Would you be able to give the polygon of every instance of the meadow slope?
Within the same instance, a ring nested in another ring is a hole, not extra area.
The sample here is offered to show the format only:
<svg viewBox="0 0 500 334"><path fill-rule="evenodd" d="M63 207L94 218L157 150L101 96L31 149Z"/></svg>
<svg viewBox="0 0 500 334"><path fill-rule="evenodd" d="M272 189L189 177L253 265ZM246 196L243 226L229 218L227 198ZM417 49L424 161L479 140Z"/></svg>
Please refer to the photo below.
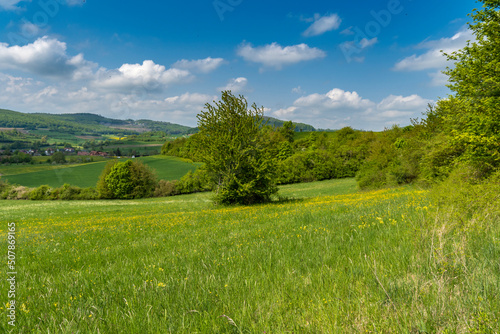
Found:
<svg viewBox="0 0 500 334"><path fill-rule="evenodd" d="M426 191L409 187L358 192L353 178L284 186L279 193L289 199L270 204L248 207L215 207L206 193L164 198L124 201L56 201L50 202L0 201L1 247L6 250L6 222L15 222L17 227L18 258L17 333L266 333L423 332L495 332L499 331L500 254L499 227L478 223L455 229L444 213L439 213ZM8 291L6 279L0 281L0 291ZM6 297L3 292L0 311L5 312ZM5 319L0 324L3 333L9 329ZM0 268L2 276L8 269Z"/></svg>
<svg viewBox="0 0 500 334"><path fill-rule="evenodd" d="M20 165L0 166L0 173L3 174L2 178L6 180L11 184L17 184L28 187L37 187L41 185L48 185L52 187L60 187L66 183L80 187L95 187L101 173L108 160L94 162L81 164L48 165ZM154 169L159 179L170 180L178 180L189 171L195 171L197 167L201 165L200 163L193 163L181 158L157 155L157 156L135 158Z"/></svg>

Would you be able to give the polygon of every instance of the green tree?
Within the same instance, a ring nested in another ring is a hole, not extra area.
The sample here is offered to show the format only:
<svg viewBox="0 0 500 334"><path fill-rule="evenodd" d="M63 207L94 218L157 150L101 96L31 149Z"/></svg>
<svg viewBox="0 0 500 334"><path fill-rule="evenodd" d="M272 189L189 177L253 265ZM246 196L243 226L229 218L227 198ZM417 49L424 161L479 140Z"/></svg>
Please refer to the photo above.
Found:
<svg viewBox="0 0 500 334"><path fill-rule="evenodd" d="M500 38L500 0L480 0L483 4L482 8L473 10L470 15L474 21L468 25L477 39L473 42L469 41L463 49L447 55L449 61L455 61L453 68L448 68L445 72L449 77L449 88L455 93L446 99L439 101L437 108L444 121L448 133L452 139L452 143L463 150L459 159L478 167L488 174L500 165Z"/></svg>
<svg viewBox="0 0 500 334"><path fill-rule="evenodd" d="M269 201L277 191L274 178L274 161L266 157L264 146L260 134L262 130L263 116L263 109L258 109L255 103L249 109L247 101L243 96L236 97L229 91L224 91L219 102L214 101L214 105L207 103L204 111L197 115L199 132L197 143L199 149L203 151L203 160L206 164L207 171L212 174L216 193L215 202L223 204L231 204L235 203L250 204Z"/></svg>
<svg viewBox="0 0 500 334"><path fill-rule="evenodd" d="M61 152L55 152L52 156L52 161L59 164L60 163L65 163L66 161L65 155Z"/></svg>
<svg viewBox="0 0 500 334"><path fill-rule="evenodd" d="M96 187L101 198L116 199L128 199L150 197L152 194L157 183L155 174L149 167L136 160L128 160L124 162L110 161L105 167L100 177Z"/></svg>
<svg viewBox="0 0 500 334"><path fill-rule="evenodd" d="M283 126L279 129L279 131L288 142L293 143L294 140L295 126L292 121L286 121L288 122L284 122Z"/></svg>

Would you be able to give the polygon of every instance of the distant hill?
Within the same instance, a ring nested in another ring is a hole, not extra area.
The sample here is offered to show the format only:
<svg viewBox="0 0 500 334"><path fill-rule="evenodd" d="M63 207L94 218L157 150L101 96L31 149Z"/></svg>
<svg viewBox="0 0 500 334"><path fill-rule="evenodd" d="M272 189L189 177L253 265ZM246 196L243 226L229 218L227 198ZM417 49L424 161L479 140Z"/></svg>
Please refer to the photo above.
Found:
<svg viewBox="0 0 500 334"><path fill-rule="evenodd" d="M120 134L127 135L151 131L161 131L173 135L183 135L197 132L197 128L193 128L168 122L156 121L143 119L134 121L130 119L124 120L114 119L95 114L87 113L63 114L31 113L25 113L4 109L0 109L0 128L23 128L27 130L47 129L56 131L60 133L65 133L82 135L105 134ZM317 131L314 127L307 124L294 122L296 132L301 132ZM284 121L271 117L263 117L269 126L280 127L284 125Z"/></svg>
<svg viewBox="0 0 500 334"><path fill-rule="evenodd" d="M316 131L316 129L312 126L307 124L301 123L292 122L295 127L295 131L298 132L305 132ZM282 127L285 122L285 121L280 120L272 117L264 116L264 121L267 122L267 126L268 125L276 127Z"/></svg>
<svg viewBox="0 0 500 334"><path fill-rule="evenodd" d="M28 113L23 113L10 110L0 109L0 127L9 128L23 128L28 130L47 129L58 131L58 132L84 135L101 134L134 134L149 131L162 131L168 134L176 134L178 135L187 134L193 131L191 127L166 122L146 120L121 120L109 118L94 114L88 113L64 114Z"/></svg>

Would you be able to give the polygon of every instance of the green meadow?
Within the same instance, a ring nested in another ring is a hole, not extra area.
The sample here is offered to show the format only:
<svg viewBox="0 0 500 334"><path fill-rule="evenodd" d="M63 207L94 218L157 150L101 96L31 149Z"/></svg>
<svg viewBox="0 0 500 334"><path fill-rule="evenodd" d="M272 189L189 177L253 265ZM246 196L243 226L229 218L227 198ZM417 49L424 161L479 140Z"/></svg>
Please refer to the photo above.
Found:
<svg viewBox="0 0 500 334"><path fill-rule="evenodd" d="M500 267L500 229L496 215L470 216L462 221L455 219L453 208L436 206L437 200L427 191L412 187L359 192L353 178L284 186L280 188L281 199L267 205L226 207L213 206L208 193L128 201L0 201L1 247L6 250L7 222L16 222L17 262L16 333L368 333L494 333L500 331ZM0 312L6 313L6 293L2 293ZM9 329L4 315L0 327L5 334ZM8 282L1 279L0 292L8 291ZM5 277L7 269L5 264L0 270Z"/></svg>
<svg viewBox="0 0 500 334"><path fill-rule="evenodd" d="M108 160L98 159L102 161L80 164L50 165L22 165L0 166L0 173L3 174L2 178L13 184L17 184L28 187L37 187L45 184L54 187L59 187L66 183L80 187L94 187L104 167ZM189 171L193 171L201 164L173 157L157 156L136 158L155 170L159 179L172 180L178 180Z"/></svg>

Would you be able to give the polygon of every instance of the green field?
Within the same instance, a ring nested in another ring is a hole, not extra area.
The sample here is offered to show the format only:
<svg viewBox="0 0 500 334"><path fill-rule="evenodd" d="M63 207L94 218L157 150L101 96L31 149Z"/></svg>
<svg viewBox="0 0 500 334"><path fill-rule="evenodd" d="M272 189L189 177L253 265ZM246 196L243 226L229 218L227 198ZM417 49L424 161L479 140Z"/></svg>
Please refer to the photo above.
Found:
<svg viewBox="0 0 500 334"><path fill-rule="evenodd" d="M358 192L353 178L285 186L279 192L286 200L259 206L215 207L207 193L162 198L126 201L0 201L1 247L6 250L7 222L16 222L17 248L17 333L366 333L494 333L500 331L500 267L500 227L488 217L474 217L459 224L450 217L450 212L436 207L428 192L410 187ZM7 294L3 292L0 311L6 313ZM0 291L8 291L8 283L4 278L0 284ZM5 315L0 327L6 333L8 328ZM8 270L4 264L2 275Z"/></svg>
<svg viewBox="0 0 500 334"><path fill-rule="evenodd" d="M73 164L61 165L15 165L0 167L0 173L5 175L1 177L12 184L17 184L29 187L35 187L46 184L52 187L59 187L66 183L81 187L94 187L107 161L100 159L101 161L90 163L71 165ZM188 162L175 157L156 156L150 157L142 157L137 159L143 162L155 170L159 179L172 180L178 180L189 171L194 171L200 164Z"/></svg>

